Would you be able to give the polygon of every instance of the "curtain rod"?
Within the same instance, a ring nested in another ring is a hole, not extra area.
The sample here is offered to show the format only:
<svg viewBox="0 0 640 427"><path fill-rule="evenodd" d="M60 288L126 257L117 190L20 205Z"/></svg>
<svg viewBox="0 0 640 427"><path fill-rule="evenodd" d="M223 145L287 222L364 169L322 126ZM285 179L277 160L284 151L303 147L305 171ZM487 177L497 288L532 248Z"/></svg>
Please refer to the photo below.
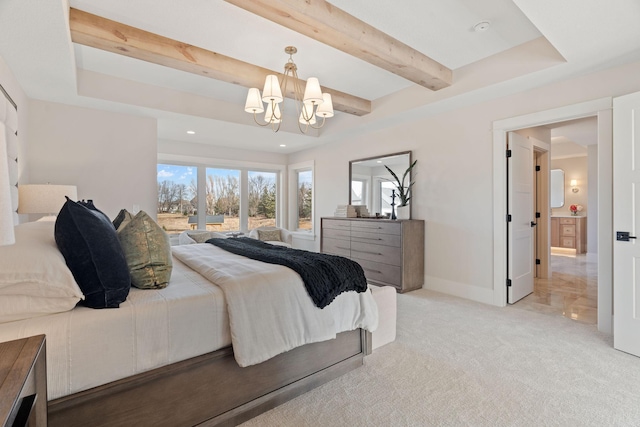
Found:
<svg viewBox="0 0 640 427"><path fill-rule="evenodd" d="M13 106L16 110L17 112L17 105L15 102L4 88L0 83L0 90L4 95L6 98Z"/></svg>

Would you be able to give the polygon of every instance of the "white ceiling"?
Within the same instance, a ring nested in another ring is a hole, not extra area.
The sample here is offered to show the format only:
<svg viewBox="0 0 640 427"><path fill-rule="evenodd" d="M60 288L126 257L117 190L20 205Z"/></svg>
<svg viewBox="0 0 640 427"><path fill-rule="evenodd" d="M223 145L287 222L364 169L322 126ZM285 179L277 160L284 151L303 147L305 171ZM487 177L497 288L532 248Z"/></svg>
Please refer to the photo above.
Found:
<svg viewBox="0 0 640 427"><path fill-rule="evenodd" d="M488 94L505 94L517 87L533 87L576 74L640 58L640 3L636 0L482 0L394 0L335 0L331 3L454 70L454 81L451 87L432 92L395 75L220 0L46 0L1 0L0 5L0 53L29 97L157 118L159 138L265 151L290 153L355 133L392 125L422 114L427 106L431 115L455 96L453 103L478 102L478 88ZM338 112L315 137L300 136L292 117L278 134L257 126L243 108L246 92L245 88L71 43L68 22L68 4L72 7L280 72L288 57L283 50L286 45L295 45L299 51L294 57L301 78L316 76L328 87L372 100L373 111L369 116L358 117ZM486 32L475 32L472 27L481 20L492 23ZM518 64L504 59L509 53L519 54ZM411 90L411 104L392 101L404 99ZM536 45L536 55L525 56ZM196 130L196 135L187 135L185 130Z"/></svg>

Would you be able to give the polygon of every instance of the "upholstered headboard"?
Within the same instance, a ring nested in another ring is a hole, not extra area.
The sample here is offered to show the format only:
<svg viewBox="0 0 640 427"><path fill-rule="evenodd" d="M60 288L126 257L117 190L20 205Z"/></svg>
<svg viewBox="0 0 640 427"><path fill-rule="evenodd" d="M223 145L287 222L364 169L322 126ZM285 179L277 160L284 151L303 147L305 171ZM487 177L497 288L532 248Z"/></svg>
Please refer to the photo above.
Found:
<svg viewBox="0 0 640 427"><path fill-rule="evenodd" d="M9 166L9 178L14 224L17 225L19 220L17 212L18 206L18 157L18 122L17 105L0 84L0 122L4 123L5 131L5 135L7 146L7 154Z"/></svg>

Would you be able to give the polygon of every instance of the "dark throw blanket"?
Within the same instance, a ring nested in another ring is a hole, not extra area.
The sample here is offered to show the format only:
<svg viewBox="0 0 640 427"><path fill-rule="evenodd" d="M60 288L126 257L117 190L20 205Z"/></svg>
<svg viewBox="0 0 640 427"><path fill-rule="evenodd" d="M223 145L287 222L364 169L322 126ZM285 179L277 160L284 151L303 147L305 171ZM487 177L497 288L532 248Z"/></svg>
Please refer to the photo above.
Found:
<svg viewBox="0 0 640 427"><path fill-rule="evenodd" d="M251 238L232 238L226 239L214 238L207 240L207 242L230 252L263 262L282 265L290 268L299 274L303 280L306 290L316 306L322 308L328 305L342 292L351 291L364 292L367 288L367 283L361 266L348 258L273 245Z"/></svg>

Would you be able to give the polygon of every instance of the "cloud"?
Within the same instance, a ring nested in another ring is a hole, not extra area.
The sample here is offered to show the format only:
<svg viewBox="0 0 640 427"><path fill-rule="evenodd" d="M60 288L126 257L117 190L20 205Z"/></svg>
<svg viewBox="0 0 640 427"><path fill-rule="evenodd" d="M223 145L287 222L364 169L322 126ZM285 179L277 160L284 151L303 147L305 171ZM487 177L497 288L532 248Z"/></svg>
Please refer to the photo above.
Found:
<svg viewBox="0 0 640 427"><path fill-rule="evenodd" d="M166 178L170 177L174 175L173 173L166 170L160 170L162 171L158 171L157 176L159 178Z"/></svg>
<svg viewBox="0 0 640 427"><path fill-rule="evenodd" d="M187 170L186 175L192 175L193 173L193 168L191 167L187 167Z"/></svg>

